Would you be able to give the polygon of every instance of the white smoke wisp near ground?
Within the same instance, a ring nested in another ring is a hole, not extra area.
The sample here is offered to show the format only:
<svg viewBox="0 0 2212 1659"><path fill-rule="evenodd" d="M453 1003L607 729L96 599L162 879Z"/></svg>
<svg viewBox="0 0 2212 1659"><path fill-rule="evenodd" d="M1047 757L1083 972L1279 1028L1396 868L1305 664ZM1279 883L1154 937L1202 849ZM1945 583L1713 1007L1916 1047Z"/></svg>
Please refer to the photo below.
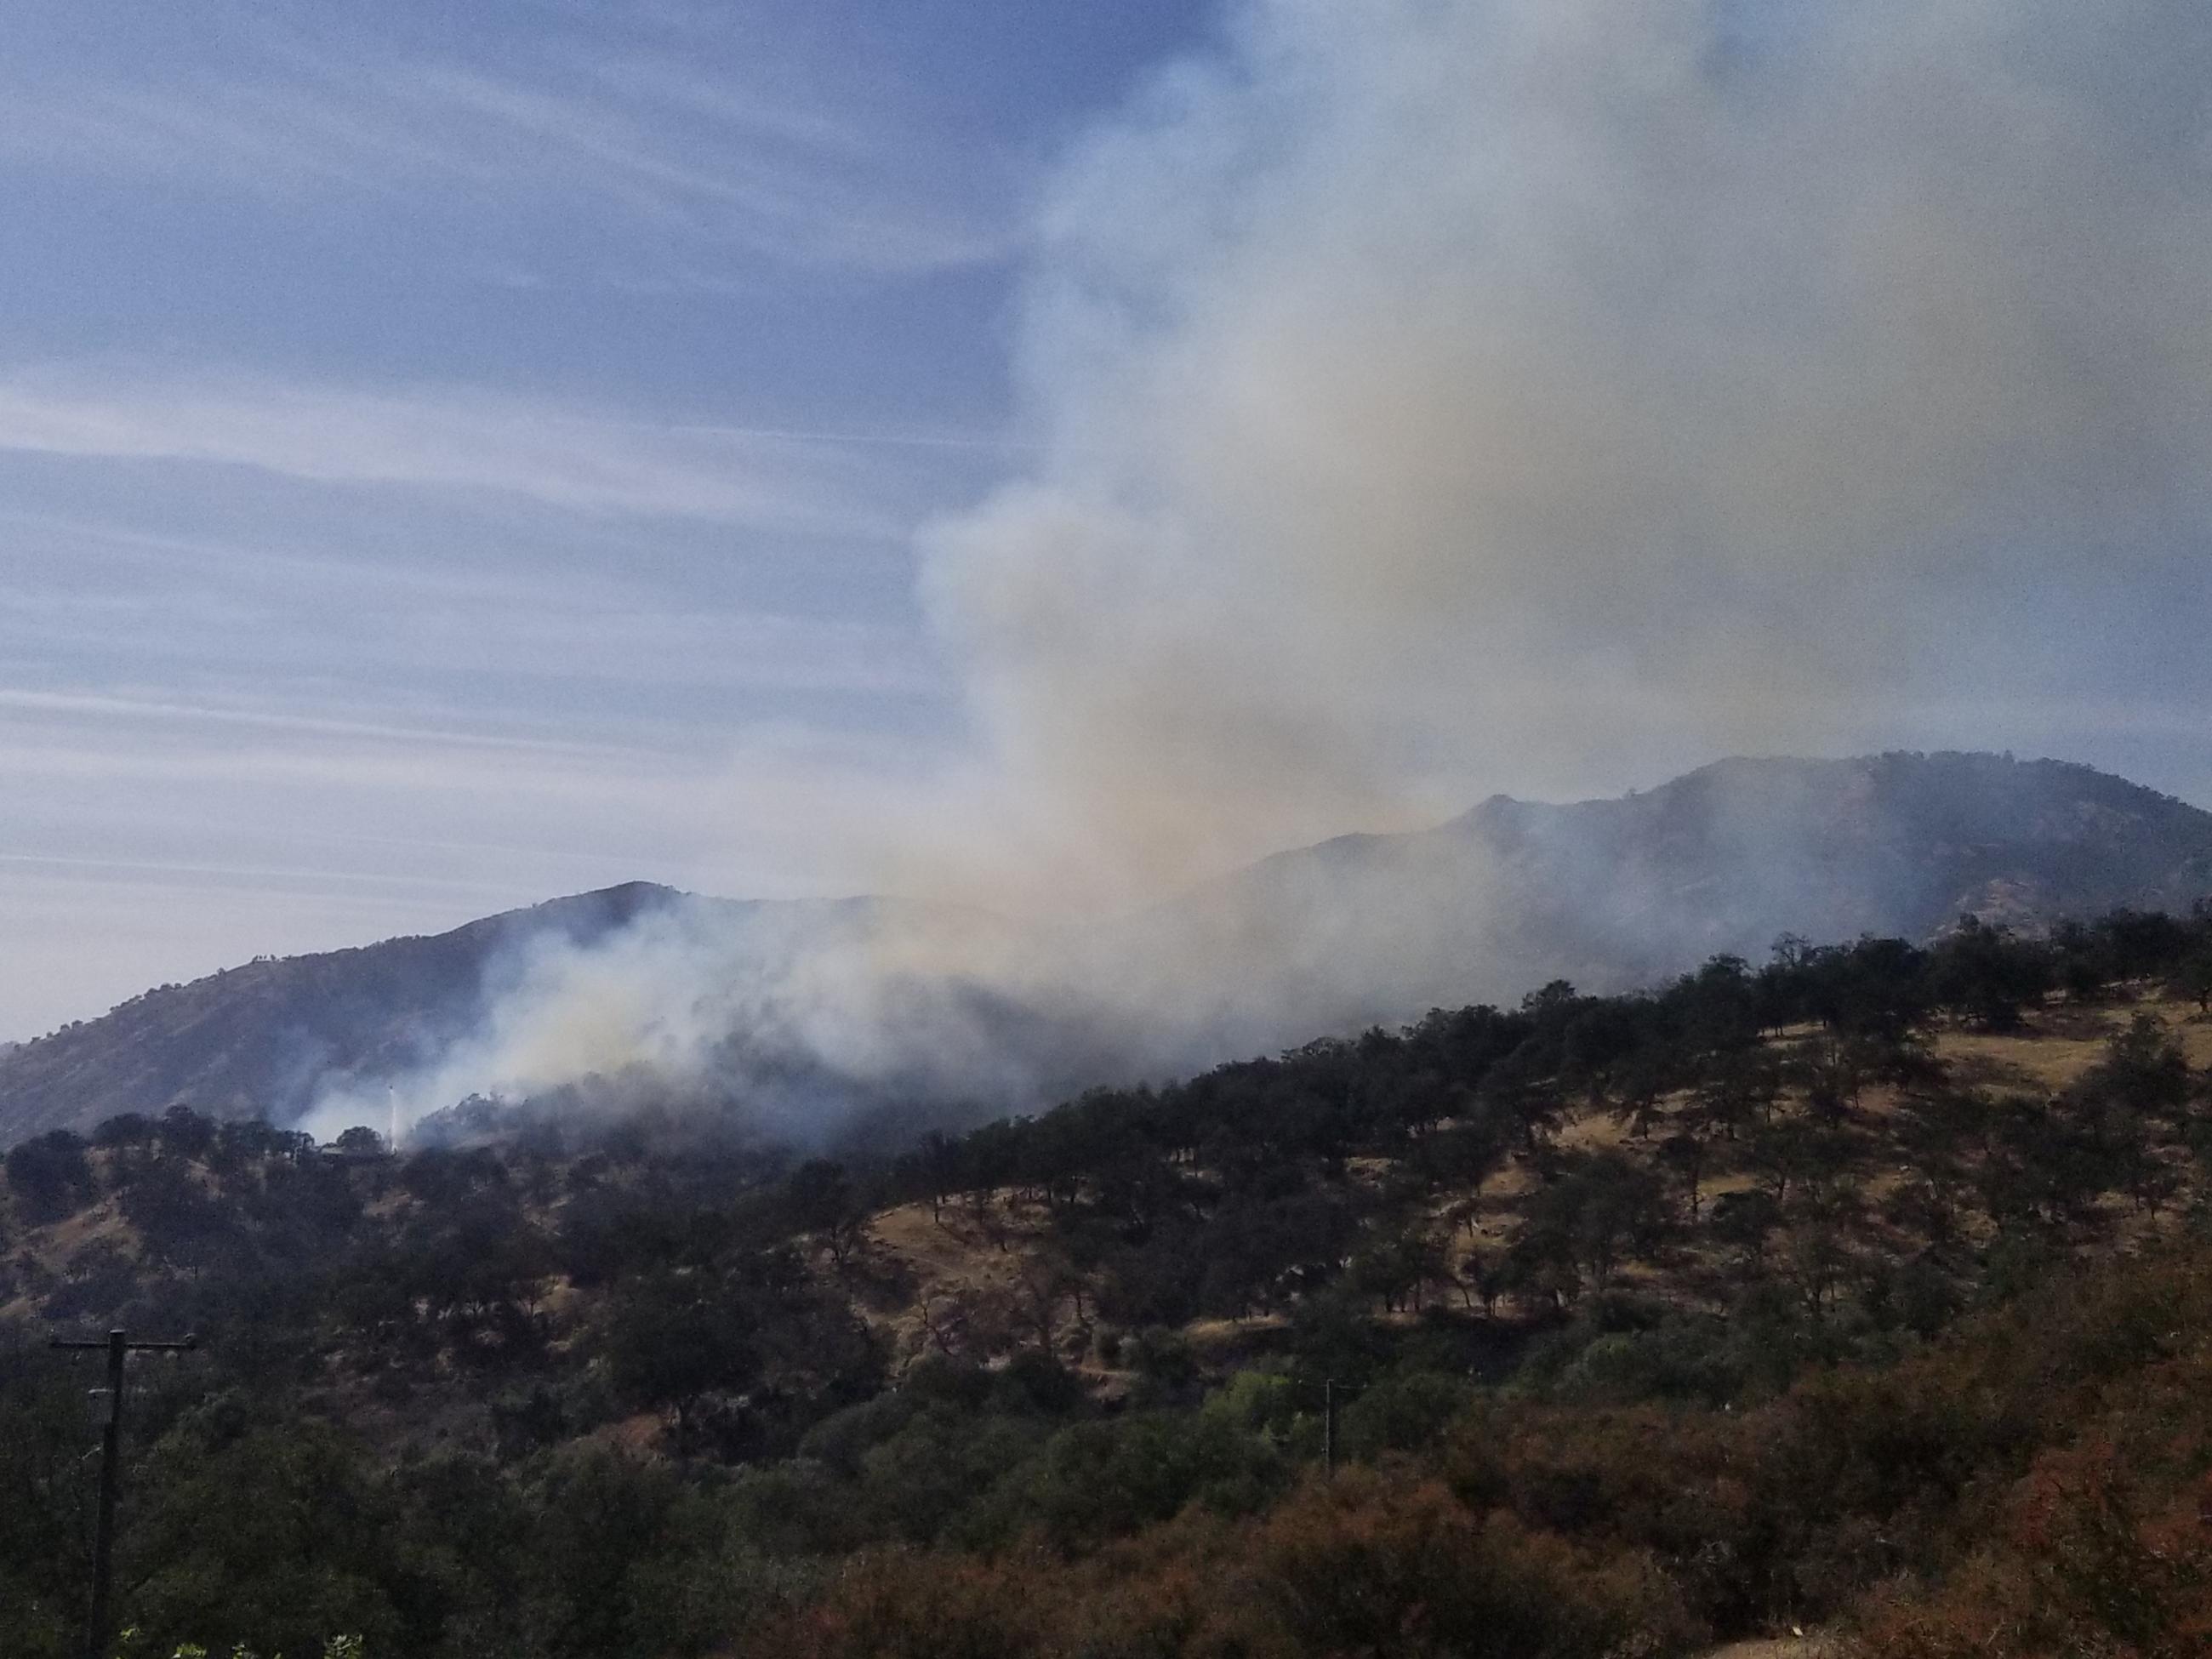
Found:
<svg viewBox="0 0 2212 1659"><path fill-rule="evenodd" d="M1021 1014L996 988L1042 983L1030 946L973 915L859 902L750 906L683 900L651 908L602 937L583 942L556 931L526 937L493 958L487 973L485 1007L471 1034L398 1074L331 1079L312 1105L301 1126L325 1139L356 1124L382 1127L390 1110L404 1130L471 1096L513 1104L580 1082L715 1108L769 1138L809 1143L835 1131L835 1119L864 1103L945 1105L1002 1110L1066 1082L1046 1070L1070 1053L1066 1025L1043 1048L1024 1043Z"/></svg>
<svg viewBox="0 0 2212 1659"><path fill-rule="evenodd" d="M880 889L1009 905L1130 905L1269 851L1344 830L1434 822L1491 790L1609 790L1718 753L2012 741L1988 709L2205 706L2212 405L2212 13L2197 0L1863 0L1849 5L1744 0L1259 0L1231 10L1218 51L1164 73L1071 154L1044 199L1026 277L1020 372L1041 460L923 540L922 594L968 691L976 753L935 787L880 791L854 869ZM957 984L1114 1033L1209 996L1267 930L1194 941L1152 927L1142 963L900 941L894 975L866 949L757 958L652 933L526 976L472 1049L428 1070L422 1099L630 1058L702 1070L752 1020L876 1076L1005 1068L994 1034L923 994L933 954ZM1364 1012L1374 988L1343 983L1340 1006ZM875 786L800 779L818 797Z"/></svg>

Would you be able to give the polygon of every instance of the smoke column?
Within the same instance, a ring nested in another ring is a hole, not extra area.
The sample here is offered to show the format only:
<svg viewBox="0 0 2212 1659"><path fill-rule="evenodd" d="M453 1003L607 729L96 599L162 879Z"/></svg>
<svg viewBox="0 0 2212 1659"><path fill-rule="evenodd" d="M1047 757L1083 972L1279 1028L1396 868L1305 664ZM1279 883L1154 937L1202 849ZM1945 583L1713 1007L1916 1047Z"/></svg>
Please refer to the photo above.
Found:
<svg viewBox="0 0 2212 1659"><path fill-rule="evenodd" d="M1352 6L1284 1L1235 9L1221 53L1170 70L1072 157L1041 222L1022 362L1046 462L930 537L925 588L1008 786L1091 864L1120 866L1140 889L1347 828L1455 810L1494 788L1607 791L1722 752L1871 746L1887 738L1995 742L1990 710L2023 700L2204 692L2206 464L2212 439L2212 12L2187 0L1874 0L1850 5L1705 0L1382 0Z"/></svg>
<svg viewBox="0 0 2212 1659"><path fill-rule="evenodd" d="M1491 791L1609 790L1729 751L2057 744L2212 703L2207 480L2212 477L2212 9L2194 0L1262 0L1228 10L1213 51L1165 69L1064 158L1033 227L1018 355L1024 421L1042 458L922 539L921 588L943 648L963 672L975 751L950 774L902 787L755 758L809 798L875 800L854 858L875 887L1004 907L1134 905L1270 851L1345 830L1432 823ZM1141 965L901 939L896 984L947 981L1091 1016L1094 1032L1133 1030L1235 957L1151 933ZM879 995L806 996L805 1042L869 1052L878 1069L989 1063L991 1044L925 996L886 1024ZM691 951L529 979L604 1003L639 991L733 1018L757 1004L684 995ZM494 1011L487 1045L576 1023L534 1008ZM847 949L830 980L849 988L877 969Z"/></svg>

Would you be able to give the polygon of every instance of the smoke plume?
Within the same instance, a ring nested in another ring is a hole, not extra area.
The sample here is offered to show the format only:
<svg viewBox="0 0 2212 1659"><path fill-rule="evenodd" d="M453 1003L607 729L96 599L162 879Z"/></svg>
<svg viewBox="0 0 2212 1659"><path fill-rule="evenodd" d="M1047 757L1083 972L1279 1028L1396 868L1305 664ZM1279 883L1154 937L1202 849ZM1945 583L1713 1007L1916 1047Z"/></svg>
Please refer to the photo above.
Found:
<svg viewBox="0 0 2212 1659"><path fill-rule="evenodd" d="M2186 0L1881 0L1849 5L1598 0L1284 3L1242 8L1221 56L1173 71L1073 157L1042 221L1023 360L1048 461L931 537L926 591L969 672L975 719L1022 793L1051 803L1086 855L1127 863L1143 883L1504 788L1616 788L1634 767L1730 751L1859 746L1952 701L2110 692L2124 639L2202 691L2207 445L2212 445L2212 14ZM2183 595L2185 628L2154 620Z"/></svg>
<svg viewBox="0 0 2212 1659"><path fill-rule="evenodd" d="M1024 421L1042 446L1035 465L923 538L921 591L945 651L963 670L977 748L956 774L888 803L864 849L872 885L1011 905L1131 906L1286 845L1437 820L1496 787L1553 794L1648 780L1716 753L1959 742L2044 745L2206 702L2212 398L2212 11L2193 0L1263 0L1230 11L1214 50L1165 70L1064 159L1035 223L1018 346ZM1177 1060L1252 1028L1188 1011L1257 951L1296 945L1245 918L1198 943L1157 921L1117 935L1146 949L902 938L741 963L648 938L525 979L447 1092L541 1041L595 1029L573 1008L622 1006L617 1050L706 1055L757 1018L868 1075L928 1072L1018 1095L993 1028L949 1015L948 984L1085 1021L1086 1042L1111 1042L1180 1009ZM1316 963L1302 1008L1366 1014L1379 995Z"/></svg>

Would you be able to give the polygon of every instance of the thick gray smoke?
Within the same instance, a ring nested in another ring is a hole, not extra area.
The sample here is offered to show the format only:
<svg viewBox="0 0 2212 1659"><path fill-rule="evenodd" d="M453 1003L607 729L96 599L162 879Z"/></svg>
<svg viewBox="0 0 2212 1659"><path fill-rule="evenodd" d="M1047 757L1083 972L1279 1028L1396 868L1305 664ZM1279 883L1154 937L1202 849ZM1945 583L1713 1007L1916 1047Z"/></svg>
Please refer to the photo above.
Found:
<svg viewBox="0 0 2212 1659"><path fill-rule="evenodd" d="M1218 50L1165 72L1066 159L1036 224L1019 362L1041 460L925 539L924 598L968 686L979 753L957 777L901 799L865 851L875 884L1018 906L1048 898L1124 905L1324 834L1434 821L1489 791L1607 789L1723 752L2064 738L2021 710L2203 707L2212 568L2205 547L2212 435L2212 10L2197 0L1266 0L1230 12ZM1243 951L1296 944L1247 920L1196 940L1147 923L1142 962L902 936L887 945L908 987L937 970L1030 1005L1074 1001L1110 1031L1219 994ZM572 1023L564 998L634 1000L634 1029L701 1005L709 1030L754 1006L693 995L696 952L636 951L535 976L445 1091ZM864 951L806 1038L901 1064L994 1064L926 1018L884 1021ZM1314 963L1310 1005L1364 1015L1378 994Z"/></svg>

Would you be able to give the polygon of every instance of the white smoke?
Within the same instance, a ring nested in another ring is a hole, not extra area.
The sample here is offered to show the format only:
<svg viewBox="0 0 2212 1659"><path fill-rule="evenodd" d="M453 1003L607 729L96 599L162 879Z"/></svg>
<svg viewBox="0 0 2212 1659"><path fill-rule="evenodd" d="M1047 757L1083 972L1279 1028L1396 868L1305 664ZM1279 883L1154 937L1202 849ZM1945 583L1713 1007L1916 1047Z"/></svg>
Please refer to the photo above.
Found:
<svg viewBox="0 0 2212 1659"><path fill-rule="evenodd" d="M923 538L922 595L969 693L975 756L839 826L876 885L1006 903L1126 903L1326 833L1432 821L1489 790L1610 787L1718 752L2013 740L2012 710L2160 694L2169 709L2211 702L2212 561L2205 548L2212 441L2212 14L2199 0L1265 0L1231 12L1217 50L1167 70L1069 155L1040 212L1026 283L1019 369L1037 463ZM471 1048L431 1072L425 1102L503 1073L541 1080L620 1054L676 1068L708 1066L734 1023L767 1018L861 1072L1000 1064L992 1038L925 1000L891 1016L868 951L758 960L650 933L526 974ZM1285 946L1231 929L1200 947L1152 929L1142 962L900 940L900 987L927 983L926 964L1030 1003L1081 1002L1111 1031L1218 994L1241 950ZM1364 1012L1377 995L1313 963L1316 1000ZM784 776L785 784L835 799L875 786Z"/></svg>
<svg viewBox="0 0 2212 1659"><path fill-rule="evenodd" d="M2148 590L2191 600L2190 635L2207 619L2206 462L2212 458L2212 11L2190 0L1863 0L1849 5L1677 0L1381 0L1350 6L1288 0L1239 9L1225 52L1175 70L1075 155L1045 215L1023 362L1048 460L931 538L926 592L969 673L975 718L1021 793L1046 799L1146 883L1500 787L1619 787L1626 757L1860 745L1968 686L1989 696L2103 687ZM2185 663L2183 629L2136 641Z"/></svg>
<svg viewBox="0 0 2212 1659"><path fill-rule="evenodd" d="M780 1139L815 1140L833 1126L822 1121L864 1103L1003 1109L1066 1081L1036 1068L1057 1065L1070 1052L1065 1030L1044 1049L1028 1045L999 986L1042 984L1032 945L976 914L859 902L750 905L677 898L649 906L604 936L584 941L555 927L522 936L487 963L483 1014L468 1036L397 1073L330 1078L301 1126L325 1139L350 1126L396 1124L402 1135L426 1118L471 1097L520 1103L579 1081L653 1092L723 1109L750 1130Z"/></svg>

